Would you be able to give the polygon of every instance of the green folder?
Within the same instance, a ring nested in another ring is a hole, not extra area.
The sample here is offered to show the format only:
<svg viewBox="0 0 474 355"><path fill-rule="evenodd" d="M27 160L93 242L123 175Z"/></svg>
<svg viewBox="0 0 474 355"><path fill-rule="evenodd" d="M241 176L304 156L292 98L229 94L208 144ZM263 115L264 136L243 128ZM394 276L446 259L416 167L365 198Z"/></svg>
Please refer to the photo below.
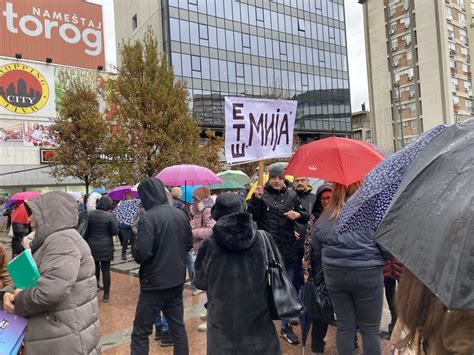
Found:
<svg viewBox="0 0 474 355"><path fill-rule="evenodd" d="M7 266L7 270L10 275L13 282L16 288L23 289L28 289L37 285L40 274L31 253L31 250L27 249L11 261Z"/></svg>

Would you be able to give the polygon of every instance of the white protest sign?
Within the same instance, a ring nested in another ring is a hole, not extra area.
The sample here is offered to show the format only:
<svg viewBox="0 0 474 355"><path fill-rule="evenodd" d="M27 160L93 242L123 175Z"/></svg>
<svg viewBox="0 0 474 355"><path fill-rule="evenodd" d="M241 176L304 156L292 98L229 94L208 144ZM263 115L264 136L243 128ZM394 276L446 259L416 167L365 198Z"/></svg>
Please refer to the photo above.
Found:
<svg viewBox="0 0 474 355"><path fill-rule="evenodd" d="M226 159L228 163L234 163L289 156L292 154L293 134L297 105L297 101L260 99L237 97L225 97L225 120L226 124L225 133L225 149Z"/></svg>

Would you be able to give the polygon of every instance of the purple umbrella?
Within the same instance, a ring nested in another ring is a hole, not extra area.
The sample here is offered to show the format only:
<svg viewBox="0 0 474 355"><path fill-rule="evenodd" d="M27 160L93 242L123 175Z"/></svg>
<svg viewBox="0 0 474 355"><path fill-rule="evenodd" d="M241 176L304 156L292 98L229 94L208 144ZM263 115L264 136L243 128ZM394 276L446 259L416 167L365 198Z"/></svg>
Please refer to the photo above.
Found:
<svg viewBox="0 0 474 355"><path fill-rule="evenodd" d="M8 209L9 208L15 204L15 201L10 198L8 198L4 206L4 209Z"/></svg>
<svg viewBox="0 0 474 355"><path fill-rule="evenodd" d="M156 175L156 178L161 180L165 186L179 186L183 185L188 186L192 186L200 184L203 185L212 185L221 183L224 181L210 170L206 168L196 165L191 165L183 164L169 167L166 168Z"/></svg>
<svg viewBox="0 0 474 355"><path fill-rule="evenodd" d="M138 198L138 192L133 190L131 185L126 185L124 186L119 186L115 188L108 192L108 196L113 200L116 201L125 200L126 196L128 193L132 194L133 198L136 199Z"/></svg>

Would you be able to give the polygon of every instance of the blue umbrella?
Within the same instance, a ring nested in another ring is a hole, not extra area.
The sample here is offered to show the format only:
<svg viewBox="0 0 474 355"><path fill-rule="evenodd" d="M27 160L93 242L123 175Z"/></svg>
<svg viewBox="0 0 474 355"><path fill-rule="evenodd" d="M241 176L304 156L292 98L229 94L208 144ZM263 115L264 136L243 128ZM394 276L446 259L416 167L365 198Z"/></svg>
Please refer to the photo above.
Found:
<svg viewBox="0 0 474 355"><path fill-rule="evenodd" d="M406 172L418 154L436 137L448 128L444 125L439 125L423 135L403 149L387 158L378 164L365 178L363 187L352 196L343 207L337 229L337 233L342 233L360 230L371 229L375 231L381 223L388 208Z"/></svg>
<svg viewBox="0 0 474 355"><path fill-rule="evenodd" d="M120 202L113 212L118 221L119 222L129 226L131 226L137 214L138 214L141 203L140 199L132 199L128 200L124 200Z"/></svg>
<svg viewBox="0 0 474 355"><path fill-rule="evenodd" d="M99 188L95 188L92 192L96 192L100 194L102 194L106 192L106 190L102 187L97 187Z"/></svg>
<svg viewBox="0 0 474 355"><path fill-rule="evenodd" d="M203 186L201 185L196 185L192 186L181 186L182 196L183 194L183 200L187 203L191 204L193 202L193 198L192 195L195 190Z"/></svg>

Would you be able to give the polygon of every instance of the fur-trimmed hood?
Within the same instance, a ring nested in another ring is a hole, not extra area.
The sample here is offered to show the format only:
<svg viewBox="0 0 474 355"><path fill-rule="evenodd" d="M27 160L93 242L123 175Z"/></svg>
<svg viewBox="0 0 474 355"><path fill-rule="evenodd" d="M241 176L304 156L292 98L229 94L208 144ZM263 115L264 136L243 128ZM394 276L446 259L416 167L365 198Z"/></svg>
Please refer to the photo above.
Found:
<svg viewBox="0 0 474 355"><path fill-rule="evenodd" d="M217 244L227 249L236 251L248 249L254 242L256 237L257 227L256 223L252 219L252 217L249 213L243 212L241 213L236 213L221 217L216 223L213 228L213 237Z"/></svg>

